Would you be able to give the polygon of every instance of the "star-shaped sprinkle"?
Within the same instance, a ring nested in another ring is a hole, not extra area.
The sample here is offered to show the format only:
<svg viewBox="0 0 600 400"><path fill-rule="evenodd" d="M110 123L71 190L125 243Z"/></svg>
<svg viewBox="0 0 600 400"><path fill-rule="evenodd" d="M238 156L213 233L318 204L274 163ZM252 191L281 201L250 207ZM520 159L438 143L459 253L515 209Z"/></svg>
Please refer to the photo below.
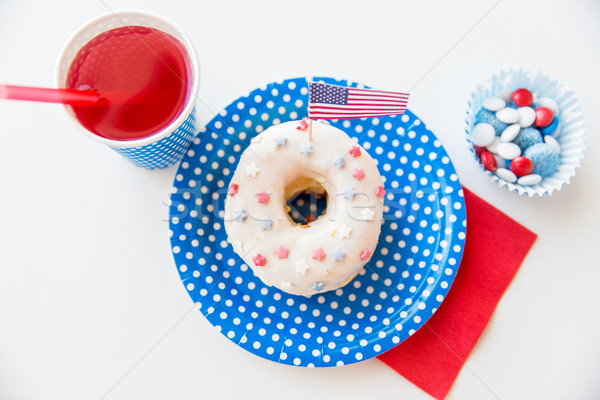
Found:
<svg viewBox="0 0 600 400"><path fill-rule="evenodd" d="M349 238L351 233L352 229L344 224L338 230L341 239L342 238Z"/></svg>
<svg viewBox="0 0 600 400"><path fill-rule="evenodd" d="M363 178L365 177L365 176L364 172L362 168L355 168L353 174L351 175L359 181Z"/></svg>
<svg viewBox="0 0 600 400"><path fill-rule="evenodd" d="M248 166L246 166L246 172L247 176L256 177L257 175L260 171L255 165L256 164L252 164Z"/></svg>
<svg viewBox="0 0 600 400"><path fill-rule="evenodd" d="M345 189L343 193L343 197L350 200L353 200L354 196L358 193L351 188L353 187L349 187Z"/></svg>
<svg viewBox="0 0 600 400"><path fill-rule="evenodd" d="M318 248L313 250L312 258L318 261L321 261L325 256L326 255L321 247Z"/></svg>
<svg viewBox="0 0 600 400"><path fill-rule="evenodd" d="M269 219L265 218L265 219L259 221L260 226L262 230L270 230L272 226L273 221Z"/></svg>
<svg viewBox="0 0 600 400"><path fill-rule="evenodd" d="M293 286L293 284L291 282L283 281L281 283L281 288L284 290L290 290Z"/></svg>
<svg viewBox="0 0 600 400"><path fill-rule="evenodd" d="M346 253L337 247L336 248L332 253L331 251L331 255L334 261L343 261L344 257Z"/></svg>
<svg viewBox="0 0 600 400"><path fill-rule="evenodd" d="M238 239L237 238L236 243L237 247L242 251L244 251L244 245L242 241Z"/></svg>
<svg viewBox="0 0 600 400"><path fill-rule="evenodd" d="M307 121L303 119L299 122L297 127L295 128L303 131L307 129L309 125Z"/></svg>
<svg viewBox="0 0 600 400"><path fill-rule="evenodd" d="M312 290L316 291L320 291L324 289L324 285L323 282L316 282L311 286Z"/></svg>
<svg viewBox="0 0 600 400"><path fill-rule="evenodd" d="M361 213L363 220L373 220L374 214L374 213L371 209L367 208L365 208Z"/></svg>
<svg viewBox="0 0 600 400"><path fill-rule="evenodd" d="M378 186L375 191L376 195L380 198L384 198L386 192L383 186Z"/></svg>
<svg viewBox="0 0 600 400"><path fill-rule="evenodd" d="M296 272L303 274L307 274L306 273L309 268L309 267L305 260L300 260L302 261L298 261L294 264L296 264Z"/></svg>
<svg viewBox="0 0 600 400"><path fill-rule="evenodd" d="M345 161L343 156L335 156L333 162L334 165L339 169L340 169L346 165Z"/></svg>
<svg viewBox="0 0 600 400"><path fill-rule="evenodd" d="M239 188L238 184L234 183L232 183L229 188L228 193L231 196L235 196L233 195L237 194Z"/></svg>
<svg viewBox="0 0 600 400"><path fill-rule="evenodd" d="M286 249L282 244L276 252L278 259L288 259L289 249Z"/></svg>
<svg viewBox="0 0 600 400"><path fill-rule="evenodd" d="M252 258L253 262L254 262L255 266L265 266L266 262L266 258L258 253L257 253L255 257Z"/></svg>
<svg viewBox="0 0 600 400"><path fill-rule="evenodd" d="M355 158L361 155L361 151L359 146L353 146L349 151L353 158Z"/></svg>
<svg viewBox="0 0 600 400"><path fill-rule="evenodd" d="M307 144L302 144L299 150L299 152L305 156L306 158L309 154L313 153L312 146L313 145L309 143Z"/></svg>
<svg viewBox="0 0 600 400"><path fill-rule="evenodd" d="M261 192L256 194L257 198L257 202L260 203L267 204L270 198L270 197L264 190Z"/></svg>
<svg viewBox="0 0 600 400"><path fill-rule="evenodd" d="M365 248L361 254L360 253L360 258L362 261L366 261L371 256L372 252L370 249L366 248L366 250Z"/></svg>
<svg viewBox="0 0 600 400"><path fill-rule="evenodd" d="M240 222L245 222L243 221L247 218L247 214L243 208L233 212L233 220Z"/></svg>
<svg viewBox="0 0 600 400"><path fill-rule="evenodd" d="M286 144L288 139L284 136L279 136L274 139L274 141L277 148L287 145Z"/></svg>

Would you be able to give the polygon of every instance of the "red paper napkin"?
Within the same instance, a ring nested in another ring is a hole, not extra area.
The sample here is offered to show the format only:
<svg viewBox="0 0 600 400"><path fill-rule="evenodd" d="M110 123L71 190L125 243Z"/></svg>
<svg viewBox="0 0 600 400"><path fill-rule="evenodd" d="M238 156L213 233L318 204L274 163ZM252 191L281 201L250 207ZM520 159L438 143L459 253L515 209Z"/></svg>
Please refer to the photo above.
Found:
<svg viewBox="0 0 600 400"><path fill-rule="evenodd" d="M463 257L455 280L446 298L438 310L425 325L409 338L396 347L378 357L382 361L436 399L444 399L469 354L485 328L496 306L535 240L538 236L468 190L464 189L467 214L467 234Z"/></svg>

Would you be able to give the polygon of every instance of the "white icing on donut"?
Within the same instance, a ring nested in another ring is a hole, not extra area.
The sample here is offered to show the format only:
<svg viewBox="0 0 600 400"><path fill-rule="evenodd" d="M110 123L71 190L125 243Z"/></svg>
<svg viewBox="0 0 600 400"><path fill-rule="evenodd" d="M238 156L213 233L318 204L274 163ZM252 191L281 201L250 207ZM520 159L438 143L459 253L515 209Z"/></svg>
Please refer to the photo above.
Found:
<svg viewBox="0 0 600 400"><path fill-rule="evenodd" d="M357 145L342 131L327 124L312 122L312 142L307 129L301 131L299 121L292 121L271 127L259 134L242 155L230 185L225 203L225 228L233 248L265 283L289 293L307 296L335 289L348 283L369 260L377 244L382 222L384 190L382 180L375 162L363 148ZM309 225L299 225L291 221L285 207L287 190L296 193L307 187L289 188L292 183L302 181L301 177L319 182L328 194L327 212Z"/></svg>

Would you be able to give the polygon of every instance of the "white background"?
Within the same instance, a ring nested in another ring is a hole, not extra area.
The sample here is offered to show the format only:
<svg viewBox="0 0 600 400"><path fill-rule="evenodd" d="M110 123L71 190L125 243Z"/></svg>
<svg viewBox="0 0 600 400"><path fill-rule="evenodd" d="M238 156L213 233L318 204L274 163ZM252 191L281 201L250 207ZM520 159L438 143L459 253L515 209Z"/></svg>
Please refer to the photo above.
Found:
<svg viewBox="0 0 600 400"><path fill-rule="evenodd" d="M463 184L540 235L453 386L447 399L600 399L600 329L598 239L600 189L598 151L600 68L600 3L596 1L531 1L503 0L464 39L460 40L493 5L494 1L352 1L285 3L280 1L210 2L104 0L100 1L0 1L0 82L52 86L56 59L65 40L84 22L111 9L144 9L174 20L191 37L201 63L199 121L205 122L237 96L270 81L299 76L326 75L346 78L389 90L408 90L425 75L413 91L409 106L440 137L456 167ZM375 399L383 398L426 399L431 398L377 359L345 367L328 369L299 369L263 360L239 348L219 333L196 311L189 312L192 303L178 277L167 237L168 195L176 168L151 172L134 167L111 150L81 135L59 106L0 101L0 399L293 399L316 398ZM464 144L463 113L471 89L502 68L522 67L538 69L565 82L577 95L585 112L588 135L586 157L571 184L549 197L528 199L495 185L479 170Z"/></svg>

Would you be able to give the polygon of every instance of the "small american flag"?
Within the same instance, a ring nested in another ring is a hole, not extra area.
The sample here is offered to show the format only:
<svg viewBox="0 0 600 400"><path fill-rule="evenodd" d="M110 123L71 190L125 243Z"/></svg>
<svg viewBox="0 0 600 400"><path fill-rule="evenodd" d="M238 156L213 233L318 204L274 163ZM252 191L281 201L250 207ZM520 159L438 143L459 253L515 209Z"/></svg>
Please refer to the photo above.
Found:
<svg viewBox="0 0 600 400"><path fill-rule="evenodd" d="M309 102L308 111L310 119L342 119L371 117L389 115L399 115L405 112L409 94L405 93L363 89L346 87L314 82L309 82Z"/></svg>

